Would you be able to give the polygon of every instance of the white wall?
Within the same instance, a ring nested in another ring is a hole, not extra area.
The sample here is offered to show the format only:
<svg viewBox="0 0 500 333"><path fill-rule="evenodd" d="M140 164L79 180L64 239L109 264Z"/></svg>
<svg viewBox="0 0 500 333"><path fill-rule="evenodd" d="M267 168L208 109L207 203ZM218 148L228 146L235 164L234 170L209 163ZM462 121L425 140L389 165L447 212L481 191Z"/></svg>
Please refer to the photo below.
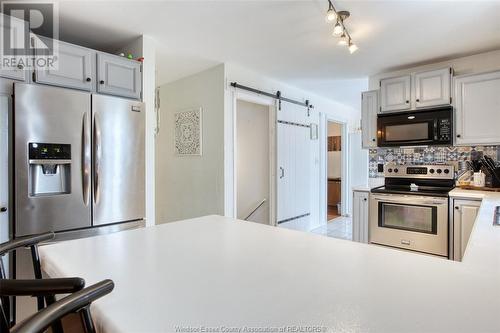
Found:
<svg viewBox="0 0 500 333"><path fill-rule="evenodd" d="M156 121L157 118L155 104L156 74L156 49L157 45L155 40L148 36L141 36L117 52L131 53L137 58L141 56L144 57L143 68L143 80L142 84L143 100L145 104L146 116L145 115L146 129L146 149L145 153L146 163L146 178L145 182L146 204L146 225L149 226L156 224L155 201L155 143Z"/></svg>
<svg viewBox="0 0 500 333"><path fill-rule="evenodd" d="M315 94L314 92L302 90L243 67L233 64L226 64L225 117L225 140L226 144L225 151L225 206L224 211L227 216L234 216L234 168L233 143L234 137L233 128L234 101L236 90L228 85L233 81L268 92L274 93L279 89L285 97L303 101L309 99L314 106L313 112L319 120L320 137L319 144L319 179L318 198L326 198L327 163L326 144L326 129L327 119L333 120L347 124L348 129L343 137L348 137L348 132L359 127L360 121L360 110L334 101ZM326 221L326 200L318 200L320 220ZM350 193L349 182L345 182L344 193ZM365 85L361 87L359 94L368 88L368 79ZM348 140L344 140L343 149L348 150ZM349 168L347 159L344 163L344 169ZM346 200L346 207L350 206Z"/></svg>
<svg viewBox="0 0 500 333"><path fill-rule="evenodd" d="M210 69L165 85L160 86L160 94L161 104L159 132L156 139L156 207L158 223L162 223L211 214L224 215L224 65L220 65ZM202 107L202 120L203 152L202 156L174 156L174 113L188 109Z"/></svg>
<svg viewBox="0 0 500 333"><path fill-rule="evenodd" d="M370 90L379 88L379 79L408 74L412 72L437 69L449 66L453 68L456 76L460 75L500 70L500 50L498 50L465 57L458 58L441 62L428 64L420 66L407 68L396 71L378 74L369 77L369 84Z"/></svg>
<svg viewBox="0 0 500 333"><path fill-rule="evenodd" d="M243 219L254 210L264 198L266 201L252 216L249 220L260 223L269 224L270 164L269 147L270 149L269 132L269 107L264 105L238 100L237 105L236 128L237 202L237 218Z"/></svg>

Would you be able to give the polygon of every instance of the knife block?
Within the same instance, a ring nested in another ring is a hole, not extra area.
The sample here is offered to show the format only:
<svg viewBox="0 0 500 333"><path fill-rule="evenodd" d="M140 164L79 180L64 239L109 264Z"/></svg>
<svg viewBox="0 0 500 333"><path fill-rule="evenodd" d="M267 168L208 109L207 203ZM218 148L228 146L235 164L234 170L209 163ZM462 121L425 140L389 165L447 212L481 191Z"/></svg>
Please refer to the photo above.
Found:
<svg viewBox="0 0 500 333"><path fill-rule="evenodd" d="M488 187L500 187L500 168L496 168L494 171L495 174L488 172L489 173L485 173L485 186Z"/></svg>

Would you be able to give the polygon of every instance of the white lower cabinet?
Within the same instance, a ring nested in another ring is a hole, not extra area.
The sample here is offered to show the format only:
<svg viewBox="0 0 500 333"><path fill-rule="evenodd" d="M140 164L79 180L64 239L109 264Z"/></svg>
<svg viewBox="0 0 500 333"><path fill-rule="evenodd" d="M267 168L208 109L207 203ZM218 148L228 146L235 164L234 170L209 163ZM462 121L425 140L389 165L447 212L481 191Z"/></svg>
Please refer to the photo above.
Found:
<svg viewBox="0 0 500 333"><path fill-rule="evenodd" d="M353 241L368 243L368 234L369 212L369 192L365 191L353 191L353 208L352 212Z"/></svg>
<svg viewBox="0 0 500 333"><path fill-rule="evenodd" d="M475 200L453 199L451 212L453 224L453 259L457 261L461 261L466 249L469 239L471 233L481 204L481 200Z"/></svg>

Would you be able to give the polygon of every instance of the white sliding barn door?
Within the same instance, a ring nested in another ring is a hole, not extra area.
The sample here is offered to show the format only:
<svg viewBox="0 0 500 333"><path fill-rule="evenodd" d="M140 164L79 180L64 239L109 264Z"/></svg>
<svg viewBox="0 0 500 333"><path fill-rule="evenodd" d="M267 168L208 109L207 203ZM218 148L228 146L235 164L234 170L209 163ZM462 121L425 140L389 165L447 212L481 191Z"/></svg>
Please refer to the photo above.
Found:
<svg viewBox="0 0 500 333"><path fill-rule="evenodd" d="M316 154L319 154L319 140L311 140L310 123L317 123L317 115L311 109L310 116L307 116L307 108L283 101L281 109L277 111L277 183L277 222L292 228L303 230L310 229L318 215L319 203L316 198L319 194L319 173Z"/></svg>

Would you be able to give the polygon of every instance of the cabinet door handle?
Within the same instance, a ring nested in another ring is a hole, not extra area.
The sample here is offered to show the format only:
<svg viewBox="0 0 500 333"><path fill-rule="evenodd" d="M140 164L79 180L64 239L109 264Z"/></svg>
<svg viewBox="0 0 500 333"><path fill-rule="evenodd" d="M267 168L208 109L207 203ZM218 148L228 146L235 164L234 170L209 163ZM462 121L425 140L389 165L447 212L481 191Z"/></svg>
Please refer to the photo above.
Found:
<svg viewBox="0 0 500 333"><path fill-rule="evenodd" d="M409 100L406 100L406 104L409 104Z"/></svg>
<svg viewBox="0 0 500 333"><path fill-rule="evenodd" d="M371 140L374 142L377 140L374 138Z"/></svg>
<svg viewBox="0 0 500 333"><path fill-rule="evenodd" d="M284 168L280 166L280 177L279 177L280 179L284 178L285 174L285 172Z"/></svg>
<svg viewBox="0 0 500 333"><path fill-rule="evenodd" d="M1 207L0 210L0 212L6 212L7 211L7 207Z"/></svg>
<svg viewBox="0 0 500 333"><path fill-rule="evenodd" d="M416 99L416 102L420 102L420 100L418 99Z"/></svg>
<svg viewBox="0 0 500 333"><path fill-rule="evenodd" d="M457 134L456 137L459 138L462 136L459 134Z"/></svg>
<svg viewBox="0 0 500 333"><path fill-rule="evenodd" d="M87 77L86 80L87 82L91 82L91 78L89 77Z"/></svg>
<svg viewBox="0 0 500 333"><path fill-rule="evenodd" d="M455 206L455 210L459 210L459 206Z"/></svg>
<svg viewBox="0 0 500 333"><path fill-rule="evenodd" d="M100 84L104 84L104 80L100 80L99 84L100 82Z"/></svg>
<svg viewBox="0 0 500 333"><path fill-rule="evenodd" d="M365 201L367 201L367 198L362 199Z"/></svg>

